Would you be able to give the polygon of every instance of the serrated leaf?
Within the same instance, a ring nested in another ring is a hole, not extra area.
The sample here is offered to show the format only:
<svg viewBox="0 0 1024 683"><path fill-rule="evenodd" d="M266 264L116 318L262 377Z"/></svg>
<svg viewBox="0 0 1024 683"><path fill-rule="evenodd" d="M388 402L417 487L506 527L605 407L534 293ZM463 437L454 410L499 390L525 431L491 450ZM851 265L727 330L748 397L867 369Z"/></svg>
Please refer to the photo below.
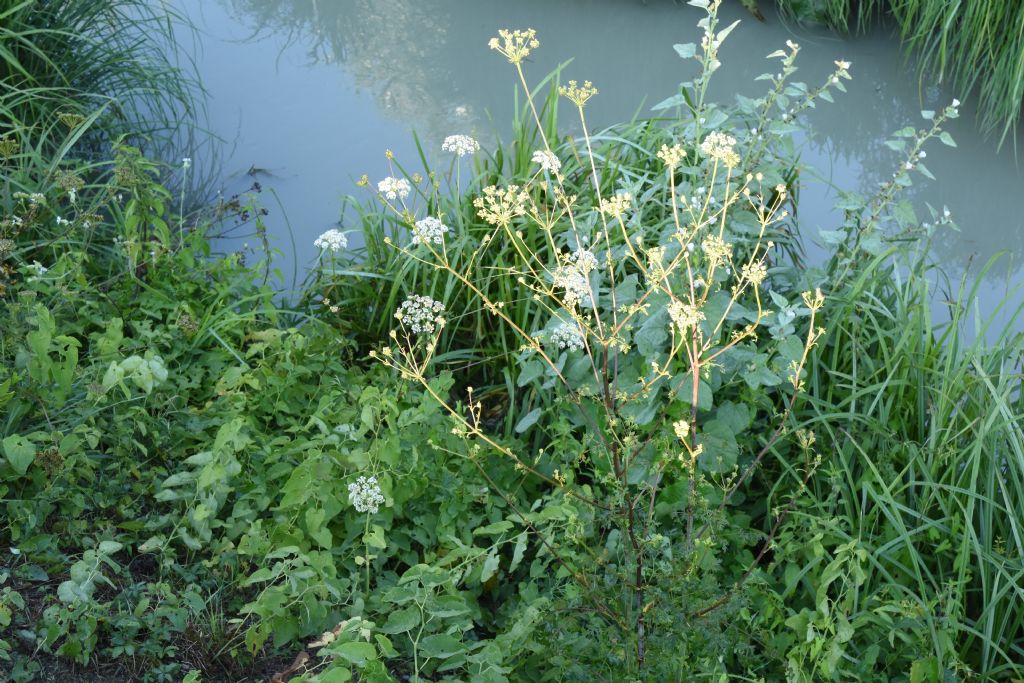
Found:
<svg viewBox="0 0 1024 683"><path fill-rule="evenodd" d="M480 582L484 583L490 579L498 570L500 563L500 558L495 551L492 551L485 560L481 573Z"/></svg>

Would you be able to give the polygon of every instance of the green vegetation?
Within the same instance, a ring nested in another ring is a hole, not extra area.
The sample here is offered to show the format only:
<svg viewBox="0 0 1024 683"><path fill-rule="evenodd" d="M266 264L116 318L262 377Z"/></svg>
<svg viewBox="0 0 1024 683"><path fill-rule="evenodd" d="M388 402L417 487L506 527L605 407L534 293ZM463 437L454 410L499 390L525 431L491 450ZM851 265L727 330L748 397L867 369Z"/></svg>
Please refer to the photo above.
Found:
<svg viewBox="0 0 1024 683"><path fill-rule="evenodd" d="M797 20L821 22L844 32L853 27L860 31L884 17L894 21L909 55L919 60L921 77L952 83L964 96L974 93L978 99L981 124L1003 141L1020 120L1024 95L1024 3L998 0L777 0L782 14Z"/></svg>
<svg viewBox="0 0 1024 683"><path fill-rule="evenodd" d="M141 150L152 107L116 108L111 101L138 94L136 80L94 98L34 86L57 60L19 61L34 80L6 72L0 153L0 552L0 679L71 678L76 667L99 680L278 681L907 680L1012 680L1024 675L1024 534L1024 394L1021 390L1024 339L1017 315L1003 331L972 317L977 293L968 282L946 284L914 250L950 222L943 214L919 218L899 193L926 171L922 147L952 141L943 127L957 106L932 112L888 141L896 173L873 197L842 194L845 222L827 235L832 258L820 268L804 265L793 222L799 188L793 112L843 96L844 64L819 87L795 83L797 47L774 54L765 96L722 106L704 98L728 29L718 26L711 6L703 45L676 46L702 73L659 106L660 117L574 138L558 134L558 114L584 118L589 85L532 79L524 52L540 48L529 33L503 35L495 44L522 80L524 100L510 144L485 151L455 135L451 168L419 171L396 158L369 201L350 200L345 225L364 236L364 246L348 251L345 233L326 232L303 298L292 307L276 302L265 262L212 258L207 234L221 221L260 223L258 196L190 212L178 187L191 164L161 165ZM931 319L935 281L951 304L949 322Z"/></svg>

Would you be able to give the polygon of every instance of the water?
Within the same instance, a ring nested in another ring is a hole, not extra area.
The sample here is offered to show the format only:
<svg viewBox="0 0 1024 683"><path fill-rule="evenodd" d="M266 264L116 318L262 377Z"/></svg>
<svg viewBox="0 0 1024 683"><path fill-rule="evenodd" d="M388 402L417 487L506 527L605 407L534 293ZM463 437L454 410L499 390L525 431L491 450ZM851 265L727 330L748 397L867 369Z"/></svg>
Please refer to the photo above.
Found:
<svg viewBox="0 0 1024 683"><path fill-rule="evenodd" d="M354 181L365 172L373 181L388 174L384 151L390 148L411 172L420 166L410 131L416 131L431 155L449 133L467 133L484 141L507 135L516 83L510 65L485 45L498 28L536 28L542 43L525 68L535 83L566 60L564 78L591 79L602 92L587 106L592 125L610 124L644 113L693 75L694 62L680 60L671 45L698 40L700 10L665 0L341 0L171 0L201 31L193 55L208 91L211 129L232 144L224 161L226 195L258 181L274 193L263 198L271 212L267 219L275 246L287 255L281 265L291 283L315 260L314 237L338 223L342 195L365 193ZM803 144L802 158L818 169L819 178L803 176L799 226L813 253L818 230L836 228L833 186L869 193L891 174L900 158L881 143L892 132L907 125L921 125L920 109L939 109L961 94L920 79L886 31L845 39L829 32L786 25L774 14L761 24L734 2L726 2L722 21L743 20L726 42L713 94L722 102L736 94L759 95L766 85L753 79L773 66L763 58L790 39L801 44L798 79L814 85L823 81L837 59L851 60L854 79L833 106L823 102L808 118L816 133ZM974 273L997 252L1008 253L982 284L982 300L988 309L1019 278L1024 249L1023 172L1009 143L1001 151L979 134L971 101L965 101L960 119L946 126L958 143L956 150L933 144L925 162L938 181L915 180L912 197L923 218L925 205L948 208L963 231L939 233L932 246L933 255L953 278Z"/></svg>

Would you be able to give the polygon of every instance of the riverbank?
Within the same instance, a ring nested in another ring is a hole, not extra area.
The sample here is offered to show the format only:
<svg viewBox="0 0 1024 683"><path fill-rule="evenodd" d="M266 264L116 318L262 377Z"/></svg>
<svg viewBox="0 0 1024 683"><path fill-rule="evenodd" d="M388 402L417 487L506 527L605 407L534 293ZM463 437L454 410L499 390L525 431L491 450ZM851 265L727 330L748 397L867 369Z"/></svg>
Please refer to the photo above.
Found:
<svg viewBox="0 0 1024 683"><path fill-rule="evenodd" d="M951 326L930 318L929 262L914 257L913 241L952 227L941 209L918 220L900 201L960 113L956 102L944 103L889 139L893 180L866 195L843 194L840 223L818 268L805 267L796 234L803 166L793 142L808 134L789 111L840 99L852 73L840 58L820 81L799 87L795 44L773 57L763 93L734 107L709 95L723 22L676 51L697 74L653 121L635 121L592 136L570 126L606 95L581 80L522 93L514 137L500 146L459 134L424 154L447 160L432 172L395 153L363 185L346 228L310 239L319 254L302 298L281 305L265 250L212 259L210 234L226 225L265 230L258 195L231 198L195 213L183 210L191 157L162 165L128 142L82 147L100 118L68 116L62 105L14 129L3 145L1 406L4 413L0 489L6 519L0 529L0 656L12 680L81 676L83 680L352 680L593 680L601 677L878 680L1019 675L1024 623L1018 611L1023 552L1016 533L1024 487L1023 337L1018 316L985 343L963 334L978 296L968 285L953 297ZM533 88L545 75L532 64L555 37L503 33L479 53Z"/></svg>

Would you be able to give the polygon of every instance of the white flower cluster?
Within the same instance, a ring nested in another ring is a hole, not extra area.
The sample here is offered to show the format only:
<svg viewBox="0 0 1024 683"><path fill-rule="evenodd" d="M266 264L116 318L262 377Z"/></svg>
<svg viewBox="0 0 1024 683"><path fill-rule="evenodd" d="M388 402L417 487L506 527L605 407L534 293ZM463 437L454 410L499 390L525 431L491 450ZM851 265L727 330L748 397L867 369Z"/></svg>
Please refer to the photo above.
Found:
<svg viewBox="0 0 1024 683"><path fill-rule="evenodd" d="M574 252L571 258L572 263L582 274L586 275L598 267L598 260L592 251L581 247Z"/></svg>
<svg viewBox="0 0 1024 683"><path fill-rule="evenodd" d="M348 242L346 235L342 232L336 229L331 229L321 234L314 242L314 246L323 250L328 250L336 253L347 248Z"/></svg>
<svg viewBox="0 0 1024 683"><path fill-rule="evenodd" d="M433 334L437 328L443 324L444 305L429 296L412 294L407 297L394 315L397 320L414 334Z"/></svg>
<svg viewBox="0 0 1024 683"><path fill-rule="evenodd" d="M559 173L561 166L561 162L555 154L546 150L536 150L532 156L532 161L540 165L541 169L552 173Z"/></svg>
<svg viewBox="0 0 1024 683"><path fill-rule="evenodd" d="M389 176L378 182L378 192L390 200L394 200L397 198L404 200L411 192L411 186L408 180L404 178L397 178Z"/></svg>
<svg viewBox="0 0 1024 683"><path fill-rule="evenodd" d="M348 485L349 500L358 512L367 512L373 514L377 513L380 505L386 501L375 476L368 477L360 476L356 481Z"/></svg>
<svg viewBox="0 0 1024 683"><path fill-rule="evenodd" d="M578 327L567 323L562 323L549 334L549 341L560 349L571 351L581 351L584 347L584 339Z"/></svg>
<svg viewBox="0 0 1024 683"><path fill-rule="evenodd" d="M590 288L588 278L575 266L564 266L558 268L554 273L553 278L555 287L565 289L564 301L566 305L570 307L580 304L585 305L590 302Z"/></svg>
<svg viewBox="0 0 1024 683"><path fill-rule="evenodd" d="M453 153L460 157L477 152L480 148L479 144L474 138L464 135L451 135L446 137L442 144L442 151Z"/></svg>
<svg viewBox="0 0 1024 683"><path fill-rule="evenodd" d="M444 236L452 230L437 218L433 217L427 217L421 220L416 221L413 230L412 244L442 244Z"/></svg>

